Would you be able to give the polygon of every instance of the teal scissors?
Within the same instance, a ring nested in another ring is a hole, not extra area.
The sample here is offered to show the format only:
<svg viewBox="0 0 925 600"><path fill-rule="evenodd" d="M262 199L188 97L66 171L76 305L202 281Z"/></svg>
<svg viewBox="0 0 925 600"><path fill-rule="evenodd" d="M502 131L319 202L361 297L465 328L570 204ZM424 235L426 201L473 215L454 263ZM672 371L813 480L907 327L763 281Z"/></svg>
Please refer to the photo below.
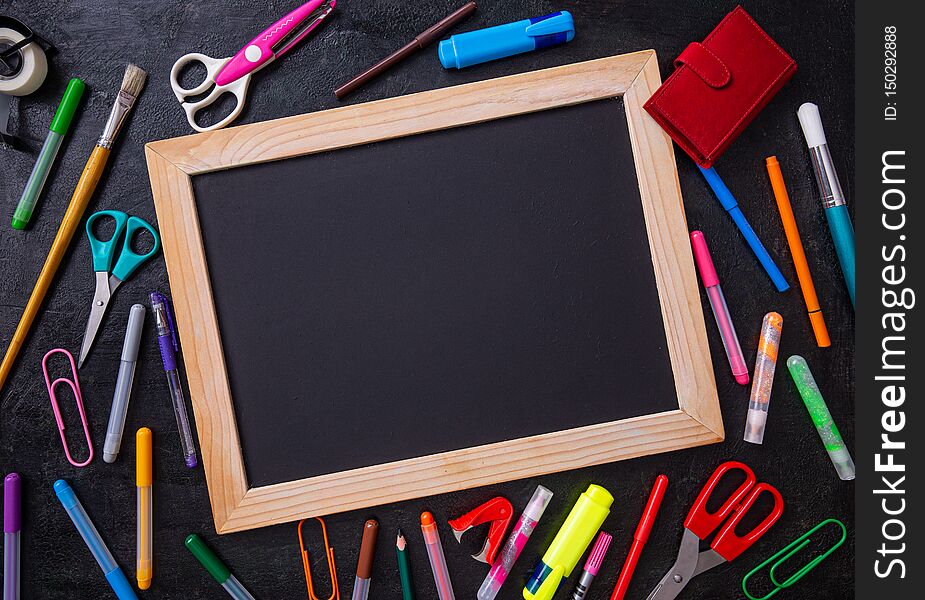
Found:
<svg viewBox="0 0 925 600"><path fill-rule="evenodd" d="M106 210L93 213L86 222L86 231L90 243L96 282L96 287L78 361L78 369L82 366L92 346L108 307L110 299L122 282L126 280L145 262L160 250L160 238L155 228L142 219L120 211ZM94 224L102 217L109 217L115 220L115 229L110 239L105 241L98 239L93 231ZM153 238L153 245L147 253L139 254L133 251L132 242L135 235L142 230L148 231ZM115 258L118 242L124 235L124 241L118 259Z"/></svg>

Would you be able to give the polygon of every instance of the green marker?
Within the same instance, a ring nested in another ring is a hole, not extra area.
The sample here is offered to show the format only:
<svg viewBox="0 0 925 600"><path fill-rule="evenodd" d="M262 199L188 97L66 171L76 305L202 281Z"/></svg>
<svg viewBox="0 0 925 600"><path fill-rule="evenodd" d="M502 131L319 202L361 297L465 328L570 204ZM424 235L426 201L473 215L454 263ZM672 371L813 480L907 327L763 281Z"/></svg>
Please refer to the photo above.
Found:
<svg viewBox="0 0 925 600"><path fill-rule="evenodd" d="M84 91L85 85L80 79L72 78L69 83L51 123L49 133L43 146L12 218L12 228L19 230L24 229L31 218L33 210L40 195Z"/></svg>
<svg viewBox="0 0 925 600"><path fill-rule="evenodd" d="M817 385L805 359L795 354L788 359L787 364L789 371L822 441L839 476L843 480L855 480L855 465Z"/></svg>
<svg viewBox="0 0 925 600"><path fill-rule="evenodd" d="M228 594L236 600L255 600L252 596L234 576L227 567L206 545L198 535L190 534L185 541L185 546L190 551L217 582L221 584Z"/></svg>

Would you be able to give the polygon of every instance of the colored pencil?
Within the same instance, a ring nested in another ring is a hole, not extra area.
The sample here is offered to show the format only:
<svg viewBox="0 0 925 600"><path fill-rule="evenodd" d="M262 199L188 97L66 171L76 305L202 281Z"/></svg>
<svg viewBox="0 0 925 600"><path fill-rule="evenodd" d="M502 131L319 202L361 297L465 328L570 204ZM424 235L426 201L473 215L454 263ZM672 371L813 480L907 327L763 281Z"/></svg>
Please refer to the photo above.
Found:
<svg viewBox="0 0 925 600"><path fill-rule="evenodd" d="M414 590L412 580L410 565L408 556L406 539L399 528L396 543L396 551L400 578L402 589L402 596L403 600L415 600Z"/></svg>

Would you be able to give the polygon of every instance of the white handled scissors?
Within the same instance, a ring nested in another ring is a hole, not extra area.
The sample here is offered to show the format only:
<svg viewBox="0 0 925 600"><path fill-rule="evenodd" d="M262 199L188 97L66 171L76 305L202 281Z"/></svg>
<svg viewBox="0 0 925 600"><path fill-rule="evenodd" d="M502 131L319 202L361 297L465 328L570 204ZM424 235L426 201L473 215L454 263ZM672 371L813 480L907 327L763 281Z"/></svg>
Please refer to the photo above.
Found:
<svg viewBox="0 0 925 600"><path fill-rule="evenodd" d="M336 0L310 0L276 22L244 46L231 58L215 59L200 53L189 53L177 60L171 71L171 86L186 113L188 121L195 130L201 132L222 128L235 119L242 111L251 74L283 55L301 41L327 17L336 5ZM201 127L196 122L196 112L213 103L224 93L232 93L236 98L236 107L223 119L207 127ZM183 88L178 81L179 70L193 61L202 63L206 67L207 75L202 83L190 89ZM188 102L187 98L205 93L211 88L211 92L204 99Z"/></svg>

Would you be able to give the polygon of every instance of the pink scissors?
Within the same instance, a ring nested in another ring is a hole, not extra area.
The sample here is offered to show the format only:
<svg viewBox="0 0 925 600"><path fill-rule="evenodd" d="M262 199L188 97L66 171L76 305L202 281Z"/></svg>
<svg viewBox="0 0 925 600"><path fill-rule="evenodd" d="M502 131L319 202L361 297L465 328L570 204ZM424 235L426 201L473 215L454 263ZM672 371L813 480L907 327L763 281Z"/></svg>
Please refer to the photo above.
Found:
<svg viewBox="0 0 925 600"><path fill-rule="evenodd" d="M291 49L303 39L327 17L336 5L336 0L310 0L276 22L240 49L233 57L217 59L198 53L189 53L178 59L171 69L171 86L186 113L188 121L195 130L202 132L222 128L235 119L242 111L251 74L262 68ZM202 127L196 123L196 112L213 103L224 93L232 93L236 98L236 107L223 119L207 127ZM206 68L208 74L202 83L191 89L183 88L178 81L180 70L190 62L201 62ZM187 101L187 98L205 93L211 88L211 92L206 97L196 101Z"/></svg>

